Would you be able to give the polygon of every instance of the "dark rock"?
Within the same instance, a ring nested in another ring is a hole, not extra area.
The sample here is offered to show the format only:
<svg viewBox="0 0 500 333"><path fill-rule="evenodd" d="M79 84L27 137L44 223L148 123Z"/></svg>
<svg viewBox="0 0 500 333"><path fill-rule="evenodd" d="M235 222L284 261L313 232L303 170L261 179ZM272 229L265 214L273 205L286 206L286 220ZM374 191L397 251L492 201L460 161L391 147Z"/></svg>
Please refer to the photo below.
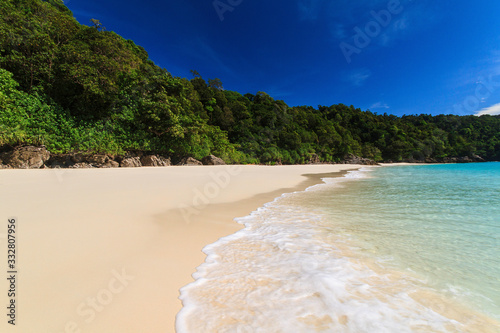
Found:
<svg viewBox="0 0 500 333"><path fill-rule="evenodd" d="M91 154L85 155L75 154L74 160L77 161L81 161L76 163L82 163L91 165L91 167L101 168L105 168L116 167L116 163L113 158L114 157L104 154Z"/></svg>
<svg viewBox="0 0 500 333"><path fill-rule="evenodd" d="M142 166L158 167L169 166L171 165L171 160L162 156L152 155L147 155L145 156L144 156L140 159Z"/></svg>
<svg viewBox="0 0 500 333"><path fill-rule="evenodd" d="M97 166L100 165L105 165L111 160L112 160L108 155L102 154L95 154L97 155L92 155L88 156L86 160L87 162Z"/></svg>
<svg viewBox="0 0 500 333"><path fill-rule="evenodd" d="M343 162L343 164L349 164L368 165L377 165L379 164L370 159L364 158L351 154L350 154L346 156Z"/></svg>
<svg viewBox="0 0 500 333"><path fill-rule="evenodd" d="M34 169L41 168L44 164L44 163L50 159L50 152L46 150L44 146L39 147L29 146L22 146L14 149L14 150L2 153L1 158L4 164L10 165L12 168L27 169Z"/></svg>
<svg viewBox="0 0 500 333"><path fill-rule="evenodd" d="M162 164L159 166L171 166L172 164L171 159L163 156L160 156L158 157L160 161Z"/></svg>
<svg viewBox="0 0 500 333"><path fill-rule="evenodd" d="M465 163L482 162L486 162L483 158L478 155L471 155L473 156L452 157L445 157L438 159L431 158L426 160L427 163Z"/></svg>
<svg viewBox="0 0 500 333"><path fill-rule="evenodd" d="M226 163L220 158L213 155L211 155L204 157L201 161L203 165L225 165Z"/></svg>
<svg viewBox="0 0 500 333"><path fill-rule="evenodd" d="M318 155L316 154L311 154L311 156L309 162L311 164L317 164L321 163Z"/></svg>
<svg viewBox="0 0 500 333"><path fill-rule="evenodd" d="M202 162L199 161L191 157L186 157L188 158L184 158L176 165L181 166L192 166L203 165Z"/></svg>
<svg viewBox="0 0 500 333"><path fill-rule="evenodd" d="M147 154L141 151L135 150L131 150L133 151L128 151L127 153L127 157L139 157L140 160L143 156L147 155Z"/></svg>
<svg viewBox="0 0 500 333"><path fill-rule="evenodd" d="M102 154L87 154L78 153L74 154L70 154L52 155L50 159L46 164L47 167L54 168L86 168L90 167L103 168L112 168L120 166L118 162L114 161L113 157L108 155Z"/></svg>
<svg viewBox="0 0 500 333"><path fill-rule="evenodd" d="M81 163L85 161L86 159L86 157L81 153L77 153L71 156L72 163Z"/></svg>
<svg viewBox="0 0 500 333"><path fill-rule="evenodd" d="M142 165L139 157L129 157L123 159L120 164L120 167L141 167Z"/></svg>
<svg viewBox="0 0 500 333"><path fill-rule="evenodd" d="M72 155L68 154L63 154L59 155L51 155L50 159L44 165L50 168L68 168L74 165L75 163L74 161L73 163Z"/></svg>
<svg viewBox="0 0 500 333"><path fill-rule="evenodd" d="M120 167L120 163L117 162L113 160L110 160L104 164L99 165L100 168L116 168Z"/></svg>

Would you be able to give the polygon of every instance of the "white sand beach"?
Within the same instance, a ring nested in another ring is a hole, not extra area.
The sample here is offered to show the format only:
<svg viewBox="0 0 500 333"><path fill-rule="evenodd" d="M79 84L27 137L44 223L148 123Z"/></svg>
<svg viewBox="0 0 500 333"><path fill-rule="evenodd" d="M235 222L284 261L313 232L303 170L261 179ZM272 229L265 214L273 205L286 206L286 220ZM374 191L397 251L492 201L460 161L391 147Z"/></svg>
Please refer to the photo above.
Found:
<svg viewBox="0 0 500 333"><path fill-rule="evenodd" d="M0 321L0 332L121 332L174 332L175 316L182 306L178 298L180 288L192 281L191 275L204 260L203 247L242 228L232 219L244 216L283 193L301 190L320 181L318 177L305 177L304 174L323 174L361 167L354 165L307 165L303 166L248 166L82 169L6 170L0 171L0 224L1 272L7 273L6 231L9 217L17 220L16 241L17 250L16 311L16 325L15 329L4 320ZM0 303L7 304L8 280L2 279L0 286Z"/></svg>

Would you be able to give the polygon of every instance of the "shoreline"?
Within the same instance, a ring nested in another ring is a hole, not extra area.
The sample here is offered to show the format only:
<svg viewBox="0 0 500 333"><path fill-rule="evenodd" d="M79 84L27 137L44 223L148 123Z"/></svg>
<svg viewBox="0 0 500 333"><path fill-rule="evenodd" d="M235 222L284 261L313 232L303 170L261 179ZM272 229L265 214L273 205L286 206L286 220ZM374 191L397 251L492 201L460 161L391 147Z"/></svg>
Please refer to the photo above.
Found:
<svg viewBox="0 0 500 333"><path fill-rule="evenodd" d="M244 227L233 219L244 216L284 193L299 191L321 182L321 178L335 176L338 172L360 168L364 165L333 165L263 166L223 166L156 168L5 170L0 175L0 182L4 189L0 199L4 220L15 216L19 221L19 235L20 259L19 303L22 311L17 324L21 330L45 332L109 331L132 332L142 331L157 332L174 332L175 317L180 308L179 289L193 281L192 275L207 257L201 250L207 245Z"/></svg>

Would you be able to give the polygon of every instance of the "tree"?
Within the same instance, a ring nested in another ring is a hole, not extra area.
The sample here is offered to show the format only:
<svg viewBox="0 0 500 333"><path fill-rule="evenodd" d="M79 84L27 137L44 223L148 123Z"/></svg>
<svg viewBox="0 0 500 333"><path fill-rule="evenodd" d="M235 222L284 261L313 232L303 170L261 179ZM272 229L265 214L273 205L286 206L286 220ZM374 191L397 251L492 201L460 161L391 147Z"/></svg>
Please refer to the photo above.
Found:
<svg viewBox="0 0 500 333"><path fill-rule="evenodd" d="M90 21L92 23L92 27L99 31L106 31L106 29L99 20L95 19L92 18Z"/></svg>
<svg viewBox="0 0 500 333"><path fill-rule="evenodd" d="M220 90L224 90L223 87L221 80L217 78L213 79L209 79L208 82L209 87L213 89Z"/></svg>

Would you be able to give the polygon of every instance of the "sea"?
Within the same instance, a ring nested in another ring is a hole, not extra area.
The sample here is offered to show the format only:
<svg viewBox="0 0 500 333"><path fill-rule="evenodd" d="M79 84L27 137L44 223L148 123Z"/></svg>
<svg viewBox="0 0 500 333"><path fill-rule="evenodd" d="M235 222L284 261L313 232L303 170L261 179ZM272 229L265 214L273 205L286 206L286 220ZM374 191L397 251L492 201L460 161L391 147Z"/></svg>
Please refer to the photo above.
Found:
<svg viewBox="0 0 500 333"><path fill-rule="evenodd" d="M177 314L176 327L178 333L226 332L231 333L305 332L500 332L500 163L486 163L365 167L349 172L341 177L324 178L322 183L299 192L285 194L255 211L251 215L237 219L245 228L204 248L207 258L194 275L195 281L181 289L182 310Z"/></svg>

